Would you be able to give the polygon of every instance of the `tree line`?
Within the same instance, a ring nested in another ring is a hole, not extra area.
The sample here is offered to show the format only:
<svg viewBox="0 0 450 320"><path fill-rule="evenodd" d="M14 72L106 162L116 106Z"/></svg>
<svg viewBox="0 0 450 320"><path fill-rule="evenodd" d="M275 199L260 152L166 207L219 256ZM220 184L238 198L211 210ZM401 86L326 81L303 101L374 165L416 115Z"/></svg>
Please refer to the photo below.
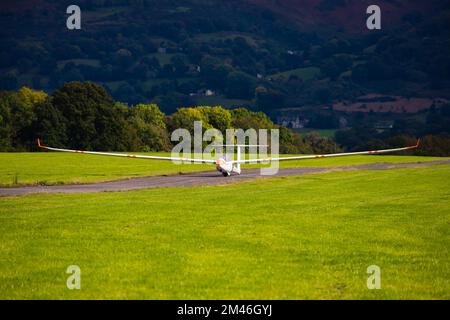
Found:
<svg viewBox="0 0 450 320"><path fill-rule="evenodd" d="M35 140L38 136L45 144L58 147L88 150L111 151L168 151L173 147L169 133L178 128L185 128L193 132L193 121L202 121L203 129L216 128L223 133L229 128L250 129L280 129L280 153L320 153L337 152L339 149L333 139L312 134L301 137L289 129L274 124L264 112L256 112L243 108L229 110L218 106L203 106L178 108L173 114L165 115L155 103L130 105L114 100L102 86L89 82L68 82L51 94L23 87L17 91L0 91L0 151L36 151Z"/></svg>

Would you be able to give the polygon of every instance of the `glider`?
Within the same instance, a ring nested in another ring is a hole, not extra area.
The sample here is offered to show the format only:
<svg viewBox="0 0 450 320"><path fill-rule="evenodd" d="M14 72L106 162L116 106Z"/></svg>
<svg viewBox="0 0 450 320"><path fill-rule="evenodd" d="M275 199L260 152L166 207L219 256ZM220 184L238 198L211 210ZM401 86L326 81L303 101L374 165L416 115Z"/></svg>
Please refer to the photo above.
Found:
<svg viewBox="0 0 450 320"><path fill-rule="evenodd" d="M240 164L247 164L268 163L272 162L294 160L313 159L344 156L387 153L400 151L414 149L419 147L420 139L417 141L416 145L399 148L355 152L313 155L304 155L285 157L272 157L252 159L241 159L241 147L257 147L263 145L244 145L240 144L232 145L217 145L214 147L237 147L237 160L227 160L225 156L216 160L210 159L188 158L179 157L136 155L128 154L103 152L62 149L41 145L40 139L37 139L37 144L39 148L55 151L88 154L111 156L155 160L164 160L197 163L210 163L216 165L216 170L222 173L224 177L230 176L233 173L241 174Z"/></svg>

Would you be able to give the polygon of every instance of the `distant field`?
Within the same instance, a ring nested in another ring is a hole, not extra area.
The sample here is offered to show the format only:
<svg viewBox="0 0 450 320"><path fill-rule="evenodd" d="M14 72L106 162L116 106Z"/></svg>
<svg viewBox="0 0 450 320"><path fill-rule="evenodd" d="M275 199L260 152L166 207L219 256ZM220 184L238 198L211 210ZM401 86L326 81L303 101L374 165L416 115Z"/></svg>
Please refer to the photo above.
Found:
<svg viewBox="0 0 450 320"><path fill-rule="evenodd" d="M216 106L221 106L226 108L230 108L234 106L247 106L251 103L249 100L235 99L229 99L224 96L220 95L216 95L214 96L200 96L194 97L195 101L195 104L199 106L203 105Z"/></svg>
<svg viewBox="0 0 450 320"><path fill-rule="evenodd" d="M423 168L368 171L337 172L294 177L269 179L224 186L150 189L132 192L120 192L76 195L46 194L0 199L0 299L293 299L450 299L450 165ZM81 269L81 290L67 290L66 285L68 265L78 265ZM366 271L371 264L381 267L381 290L368 290L366 286L368 275Z"/></svg>
<svg viewBox="0 0 450 320"><path fill-rule="evenodd" d="M283 78L287 79L292 75L294 75L300 78L304 81L310 80L315 78L316 77L320 74L320 68L316 67L307 67L305 68L301 68L290 70L283 72L271 75L268 77L275 79Z"/></svg>
<svg viewBox="0 0 450 320"><path fill-rule="evenodd" d="M380 101L376 100L378 95L373 94L358 98L369 98L373 99L368 101L348 102L338 102L333 104L333 110L349 112L382 112L405 113L416 113L430 108L434 104L434 100L429 98L409 98L398 96L388 97L393 100L383 101L381 99L384 97L380 97Z"/></svg>
<svg viewBox="0 0 450 320"><path fill-rule="evenodd" d="M159 62L162 66L170 63L171 59L175 54L169 53L152 53L154 54L150 54L149 57L155 57ZM185 57L184 54L183 57Z"/></svg>
<svg viewBox="0 0 450 320"><path fill-rule="evenodd" d="M161 85L159 84L163 83L167 81L164 79L155 79L154 77L154 79L143 81L141 83L143 89L147 90L151 90L152 87L156 85ZM105 82L105 85L112 91L116 91L121 86L127 84L127 82L125 81L108 81L110 82ZM177 78L178 83L181 84L187 81L189 81L189 78Z"/></svg>
<svg viewBox="0 0 450 320"><path fill-rule="evenodd" d="M85 65L95 67L100 67L100 61L95 59L72 59L68 60L62 60L58 61L57 66L59 70L63 69L67 63L72 63L76 65Z"/></svg>
<svg viewBox="0 0 450 320"><path fill-rule="evenodd" d="M244 38L250 45L256 47L257 45L257 39L254 38L254 35L250 34L235 32L216 32L212 33L205 33L196 35L193 39L198 42L207 42L218 39L223 40L229 39L233 40L238 37Z"/></svg>
<svg viewBox="0 0 450 320"><path fill-rule="evenodd" d="M0 153L0 185L4 186L19 185L34 185L39 184L44 185L74 183L85 183L143 176L150 176L168 174L175 174L216 169L213 165L185 164L174 164L168 161L161 161L110 157L50 152L40 152L38 153ZM280 167L300 167L333 166L351 165L382 162L410 162L439 160L444 158L405 156L355 156L349 157L280 162ZM254 165L242 167L245 168L251 167L258 167ZM170 155L166 153L156 153L160 155Z"/></svg>
<svg viewBox="0 0 450 320"><path fill-rule="evenodd" d="M307 128L304 128L300 129L294 129L292 130L298 133L302 136L306 135L307 133L316 132L325 137L334 137L337 130L333 129L317 129Z"/></svg>

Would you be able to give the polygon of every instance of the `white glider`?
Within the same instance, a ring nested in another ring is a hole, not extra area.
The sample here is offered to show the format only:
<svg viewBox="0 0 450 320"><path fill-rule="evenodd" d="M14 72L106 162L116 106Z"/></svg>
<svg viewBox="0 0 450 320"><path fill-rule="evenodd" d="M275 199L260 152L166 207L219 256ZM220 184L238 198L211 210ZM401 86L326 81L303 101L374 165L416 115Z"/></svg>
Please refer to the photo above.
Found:
<svg viewBox="0 0 450 320"><path fill-rule="evenodd" d="M216 160L208 159L174 157L136 155L128 154L103 152L62 149L41 145L40 139L37 139L37 144L39 148L56 151L65 152L111 156L155 160L164 160L185 162L198 163L210 163L216 165L216 170L222 173L223 176L229 176L233 173L241 174L240 164L245 164L267 163L271 162L294 160L313 159L344 156L387 153L414 149L419 147L420 139L417 141L416 145L399 148L355 152L313 155L305 155L286 157L272 157L252 159L241 159L241 148L244 147L261 146L259 145L222 145L225 147L237 147L237 160L228 160L225 158L220 158ZM221 145L215 147L223 147Z"/></svg>

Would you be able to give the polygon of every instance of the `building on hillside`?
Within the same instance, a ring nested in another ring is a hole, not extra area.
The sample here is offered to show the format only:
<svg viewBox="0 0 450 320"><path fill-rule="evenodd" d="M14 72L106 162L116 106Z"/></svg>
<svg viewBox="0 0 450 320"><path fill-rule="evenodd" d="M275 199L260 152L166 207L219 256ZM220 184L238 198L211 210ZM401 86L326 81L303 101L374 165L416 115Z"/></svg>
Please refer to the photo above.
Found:
<svg viewBox="0 0 450 320"><path fill-rule="evenodd" d="M214 91L210 89L201 89L196 92L193 92L188 95L193 96L202 96L207 97L214 96L216 95L215 91Z"/></svg>
<svg viewBox="0 0 450 320"><path fill-rule="evenodd" d="M279 118L278 116L276 121L278 125L281 125L285 127L295 129L299 129L303 128L309 123L309 119L299 116L280 116Z"/></svg>
<svg viewBox="0 0 450 320"><path fill-rule="evenodd" d="M348 121L345 117L341 116L340 118L339 116L339 128L342 129L347 128L348 126Z"/></svg>
<svg viewBox="0 0 450 320"><path fill-rule="evenodd" d="M379 121L374 124L374 129L379 133L385 132L385 131L393 129L394 125L394 121L390 120L385 120L383 121Z"/></svg>

